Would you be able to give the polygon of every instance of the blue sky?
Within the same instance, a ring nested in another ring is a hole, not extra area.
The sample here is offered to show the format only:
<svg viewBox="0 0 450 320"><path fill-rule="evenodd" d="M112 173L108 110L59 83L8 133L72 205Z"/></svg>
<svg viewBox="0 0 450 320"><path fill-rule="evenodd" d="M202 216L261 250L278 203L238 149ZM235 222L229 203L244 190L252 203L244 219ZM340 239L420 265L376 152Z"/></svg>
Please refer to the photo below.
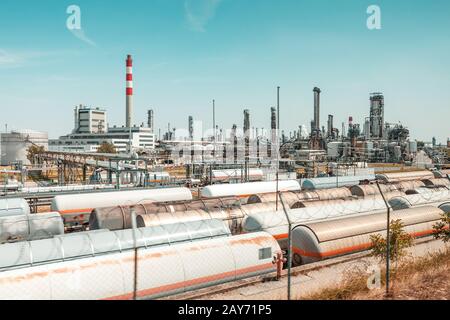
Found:
<svg viewBox="0 0 450 320"><path fill-rule="evenodd" d="M242 127L244 107L250 109L252 126L269 128L269 108L276 104L276 86L281 86L281 125L287 131L296 129L301 124L308 125L313 115L313 86L322 88L321 123L325 126L327 114L334 114L336 128L351 115L361 124L369 111L369 92L380 91L385 94L386 120L393 123L400 121L410 128L412 137L430 142L433 135L443 142L450 136L448 125L450 114L450 2L446 0L385 0L132 0L128 1L74 0L44 0L40 1L2 0L0 4L0 125L8 124L9 128L29 128L48 131L52 138L67 133L73 128L73 106L79 103L107 108L110 124L122 125L125 118L124 60L128 53L134 56L135 123L146 122L146 110L151 107L155 110L157 127L166 128L168 122L178 128L186 128L189 114L211 126L211 99L216 99L218 125L227 128L236 123ZM75 36L66 27L67 7L74 4L81 8L81 23L87 42ZM373 4L381 6L382 30L367 30L367 7Z"/></svg>

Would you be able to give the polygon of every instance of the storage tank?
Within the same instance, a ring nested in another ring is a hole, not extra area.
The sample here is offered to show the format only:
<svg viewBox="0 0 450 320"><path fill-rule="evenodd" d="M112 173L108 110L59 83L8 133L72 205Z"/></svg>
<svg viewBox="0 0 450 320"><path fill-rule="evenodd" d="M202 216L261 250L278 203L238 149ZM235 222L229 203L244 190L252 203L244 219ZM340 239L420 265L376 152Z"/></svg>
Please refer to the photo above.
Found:
<svg viewBox="0 0 450 320"><path fill-rule="evenodd" d="M26 215L30 214L30 208L27 201L25 199L19 198L8 198L6 199L0 199L0 217L5 216L22 215Z"/></svg>
<svg viewBox="0 0 450 320"><path fill-rule="evenodd" d="M377 214L368 215L311 223L301 224L295 227L292 232L293 260L296 265L314 262L324 259L331 258L360 251L368 250L372 247L371 236L378 234L386 236L386 213L379 213ZM420 207L392 212L391 216L392 220L401 220L404 226L404 230L414 237L421 237L428 236L433 234L433 226L440 218L443 211L434 207Z"/></svg>
<svg viewBox="0 0 450 320"><path fill-rule="evenodd" d="M220 197L232 196L247 197L250 195L257 193L273 193L277 191L277 181L268 181L266 182L256 182L233 184L226 184L212 185L204 187L201 191L201 196L205 198ZM278 182L278 191L297 191L301 189L298 181L294 180L283 180Z"/></svg>
<svg viewBox="0 0 450 320"><path fill-rule="evenodd" d="M9 165L14 162L21 161L25 165L30 165L31 163L27 158L28 148L34 145L41 146L46 150L48 149L48 134L45 132L41 132L27 129L23 130L12 131L9 133L0 133L1 139L1 165Z"/></svg>
<svg viewBox="0 0 450 320"><path fill-rule="evenodd" d="M55 235L59 235L64 234L64 227L62 219L59 213L55 212L51 212L47 213L33 214L26 215L4 216L0 216L0 243L11 241L17 241L49 238Z"/></svg>

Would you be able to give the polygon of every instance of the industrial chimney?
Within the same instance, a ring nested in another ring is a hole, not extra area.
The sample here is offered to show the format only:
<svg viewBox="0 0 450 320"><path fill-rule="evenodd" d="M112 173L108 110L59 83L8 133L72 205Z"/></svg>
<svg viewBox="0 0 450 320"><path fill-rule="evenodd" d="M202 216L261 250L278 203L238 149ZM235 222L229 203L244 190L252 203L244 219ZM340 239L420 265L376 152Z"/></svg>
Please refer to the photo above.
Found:
<svg viewBox="0 0 450 320"><path fill-rule="evenodd" d="M188 122L189 138L191 140L193 140L194 134L193 118L194 117L190 116L188 118Z"/></svg>
<svg viewBox="0 0 450 320"><path fill-rule="evenodd" d="M328 137L332 137L333 135L333 130L334 126L333 121L333 115L328 115L327 131L327 135Z"/></svg>
<svg viewBox="0 0 450 320"><path fill-rule="evenodd" d="M147 121L148 128L150 128L152 133L153 131L154 133L154 113L153 109L149 109L148 112L148 123Z"/></svg>
<svg viewBox="0 0 450 320"><path fill-rule="evenodd" d="M317 87L316 86L313 90L314 94L314 129L319 130L320 130L320 96L321 90Z"/></svg>
<svg viewBox="0 0 450 320"><path fill-rule="evenodd" d="M132 64L133 62L130 54L127 56L126 65L126 127L129 128L132 126L133 101L133 85L132 68Z"/></svg>

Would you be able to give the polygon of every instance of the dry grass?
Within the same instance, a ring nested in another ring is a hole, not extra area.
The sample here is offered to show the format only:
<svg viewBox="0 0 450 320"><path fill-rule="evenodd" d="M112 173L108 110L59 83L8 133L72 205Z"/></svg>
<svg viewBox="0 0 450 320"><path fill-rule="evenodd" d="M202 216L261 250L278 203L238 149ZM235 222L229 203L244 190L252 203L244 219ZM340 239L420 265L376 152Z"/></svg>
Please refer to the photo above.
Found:
<svg viewBox="0 0 450 320"><path fill-rule="evenodd" d="M398 266L397 270L392 276L391 289L392 299L409 300L450 300L450 273L448 272L450 268L450 250L443 252L431 254L422 258L410 259ZM382 270L382 285L380 289L368 290L367 283L368 274L363 270L355 270L347 273L341 284L319 291L301 299L322 300L370 300L385 299L384 292L384 270Z"/></svg>

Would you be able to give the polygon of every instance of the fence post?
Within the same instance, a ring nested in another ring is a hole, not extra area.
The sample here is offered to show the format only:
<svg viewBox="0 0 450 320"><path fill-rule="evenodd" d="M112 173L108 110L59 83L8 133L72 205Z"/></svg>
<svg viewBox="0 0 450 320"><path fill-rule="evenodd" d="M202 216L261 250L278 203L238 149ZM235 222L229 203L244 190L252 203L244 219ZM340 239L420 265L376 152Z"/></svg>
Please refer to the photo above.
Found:
<svg viewBox="0 0 450 320"><path fill-rule="evenodd" d="M137 269L138 259L138 253L137 244L136 231L137 227L136 214L134 207L131 207L131 221L133 232L134 252L134 273L133 294L133 300L137 300L137 275L138 267Z"/></svg>
<svg viewBox="0 0 450 320"><path fill-rule="evenodd" d="M378 179L376 182L378 189L387 208L387 226L386 231L387 229L386 242L386 282L385 295L387 298L390 294L389 286L390 278L390 206L385 197L383 193L379 184L379 183Z"/></svg>
<svg viewBox="0 0 450 320"><path fill-rule="evenodd" d="M288 275L287 296L287 300L291 300L291 276L292 256L292 226L290 218L284 203L281 192L278 192L279 197L287 220L288 222L288 257L287 261L288 267Z"/></svg>

